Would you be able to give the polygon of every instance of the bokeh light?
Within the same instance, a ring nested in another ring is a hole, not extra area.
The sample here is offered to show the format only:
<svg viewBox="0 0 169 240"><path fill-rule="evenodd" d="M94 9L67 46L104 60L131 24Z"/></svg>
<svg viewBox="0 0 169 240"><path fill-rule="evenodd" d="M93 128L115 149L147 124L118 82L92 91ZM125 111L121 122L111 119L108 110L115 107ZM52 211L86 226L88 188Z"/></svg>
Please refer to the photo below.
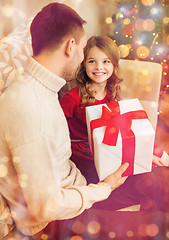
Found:
<svg viewBox="0 0 169 240"><path fill-rule="evenodd" d="M169 17L164 17L163 19L163 23L166 24L168 24L169 22Z"/></svg>
<svg viewBox="0 0 169 240"><path fill-rule="evenodd" d="M147 71L146 73L146 70L143 70L143 71L139 73L138 78L138 84L144 86L148 86L150 84L151 80L150 75L149 77L149 72Z"/></svg>
<svg viewBox="0 0 169 240"><path fill-rule="evenodd" d="M27 182L26 182L28 178L29 177L25 174L20 174L19 177L20 186L23 188L26 188L27 186Z"/></svg>
<svg viewBox="0 0 169 240"><path fill-rule="evenodd" d="M141 46L137 48L136 53L139 58L144 59L148 57L149 55L149 49L145 46Z"/></svg>
<svg viewBox="0 0 169 240"><path fill-rule="evenodd" d="M27 182L24 181L20 181L20 184L21 188L26 188L27 186Z"/></svg>
<svg viewBox="0 0 169 240"><path fill-rule="evenodd" d="M19 74L17 78L18 81L22 82L24 79L24 75L20 74Z"/></svg>
<svg viewBox="0 0 169 240"><path fill-rule="evenodd" d="M4 87L5 85L5 81L2 79L0 79L0 92Z"/></svg>
<svg viewBox="0 0 169 240"><path fill-rule="evenodd" d="M118 48L120 52L120 57L123 58L127 57L129 54L129 47L127 45L121 44L123 45L118 46Z"/></svg>
<svg viewBox="0 0 169 240"><path fill-rule="evenodd" d="M115 232L110 232L109 234L109 238L111 238L112 239L116 237L116 236Z"/></svg>
<svg viewBox="0 0 169 240"><path fill-rule="evenodd" d="M129 230L130 231L127 231L126 235L129 237L133 237L134 235L133 231Z"/></svg>
<svg viewBox="0 0 169 240"><path fill-rule="evenodd" d="M147 236L146 227L147 229L147 224L141 224L138 229L138 232L140 236L145 237Z"/></svg>
<svg viewBox="0 0 169 240"><path fill-rule="evenodd" d="M135 27L137 31L144 31L143 25L144 21L144 19L139 18L136 22Z"/></svg>
<svg viewBox="0 0 169 240"><path fill-rule="evenodd" d="M3 158L3 162L6 162L4 163L9 162L9 157L8 156L4 156Z"/></svg>
<svg viewBox="0 0 169 240"><path fill-rule="evenodd" d="M167 43L169 46L169 34L167 37Z"/></svg>
<svg viewBox="0 0 169 240"><path fill-rule="evenodd" d="M148 68L147 70L146 68L142 70L142 74L145 76L148 76L149 74Z"/></svg>
<svg viewBox="0 0 169 240"><path fill-rule="evenodd" d="M129 43L125 45L127 46L130 51L131 47L131 44L130 45Z"/></svg>
<svg viewBox="0 0 169 240"><path fill-rule="evenodd" d="M3 6L1 10L3 15L6 17L11 18L9 17L13 17L15 9L14 8L12 5L7 4Z"/></svg>
<svg viewBox="0 0 169 240"><path fill-rule="evenodd" d="M166 234L166 237L169 238L169 230Z"/></svg>
<svg viewBox="0 0 169 240"><path fill-rule="evenodd" d="M154 237L158 234L159 230L158 226L155 224L149 224L146 229L147 235L151 236L149 237Z"/></svg>
<svg viewBox="0 0 169 240"><path fill-rule="evenodd" d="M83 240L83 238L77 235L72 237L71 236L70 240Z"/></svg>
<svg viewBox="0 0 169 240"><path fill-rule="evenodd" d="M130 24L130 22L131 22L129 18L125 18L123 21L123 24L126 25Z"/></svg>
<svg viewBox="0 0 169 240"><path fill-rule="evenodd" d="M142 40L138 39L135 41L135 45L142 45L143 44Z"/></svg>
<svg viewBox="0 0 169 240"><path fill-rule="evenodd" d="M155 0L141 0L142 4L146 6L150 6L154 4L155 2Z"/></svg>
<svg viewBox="0 0 169 240"><path fill-rule="evenodd" d="M122 30L122 34L125 35L129 35L134 36L135 32L135 24L131 23L130 23L126 25L125 24Z"/></svg>
<svg viewBox="0 0 169 240"><path fill-rule="evenodd" d="M161 54L165 53L167 49L163 46L159 46L157 50L157 53Z"/></svg>
<svg viewBox="0 0 169 240"><path fill-rule="evenodd" d="M152 7L154 8L151 8L150 12L152 15L156 15L158 13L158 9L156 7Z"/></svg>
<svg viewBox="0 0 169 240"><path fill-rule="evenodd" d="M82 234L84 232L85 228L84 224L80 221L76 221L76 223L75 221L72 227L72 231L77 234Z"/></svg>
<svg viewBox="0 0 169 240"><path fill-rule="evenodd" d="M111 17L107 17L106 19L106 23L109 24L113 23L112 22L112 18Z"/></svg>
<svg viewBox="0 0 169 240"><path fill-rule="evenodd" d="M146 92L151 92L152 91L152 87L150 86L146 86L145 89Z"/></svg>
<svg viewBox="0 0 169 240"><path fill-rule="evenodd" d="M88 232L93 235L98 234L100 231L101 227L99 222L95 221L91 221L91 223L90 221L88 225L87 229L88 227Z"/></svg>
<svg viewBox="0 0 169 240"><path fill-rule="evenodd" d="M42 240L47 240L48 239L48 235L46 234L42 234L41 237Z"/></svg>
<svg viewBox="0 0 169 240"><path fill-rule="evenodd" d="M15 156L14 158L13 156L13 162L18 163L20 162L20 157Z"/></svg>
<svg viewBox="0 0 169 240"><path fill-rule="evenodd" d="M116 19L118 20L122 20L124 17L123 13L119 12L116 14Z"/></svg>
<svg viewBox="0 0 169 240"><path fill-rule="evenodd" d="M2 164L0 164L0 178L2 178L6 176L8 172L8 170L6 166Z"/></svg>
<svg viewBox="0 0 169 240"><path fill-rule="evenodd" d="M143 26L144 30L147 31L153 31L155 28L155 22L151 19L146 19L145 21L144 19Z"/></svg>

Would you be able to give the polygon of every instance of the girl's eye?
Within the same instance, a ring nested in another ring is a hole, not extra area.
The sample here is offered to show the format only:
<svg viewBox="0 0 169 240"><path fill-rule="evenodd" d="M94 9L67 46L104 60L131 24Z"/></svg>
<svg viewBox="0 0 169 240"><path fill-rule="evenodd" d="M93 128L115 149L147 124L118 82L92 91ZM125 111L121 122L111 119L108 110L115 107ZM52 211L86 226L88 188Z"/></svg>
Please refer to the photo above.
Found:
<svg viewBox="0 0 169 240"><path fill-rule="evenodd" d="M87 63L94 63L96 61L93 60L91 60Z"/></svg>
<svg viewBox="0 0 169 240"><path fill-rule="evenodd" d="M110 60L105 60L104 63L110 63Z"/></svg>

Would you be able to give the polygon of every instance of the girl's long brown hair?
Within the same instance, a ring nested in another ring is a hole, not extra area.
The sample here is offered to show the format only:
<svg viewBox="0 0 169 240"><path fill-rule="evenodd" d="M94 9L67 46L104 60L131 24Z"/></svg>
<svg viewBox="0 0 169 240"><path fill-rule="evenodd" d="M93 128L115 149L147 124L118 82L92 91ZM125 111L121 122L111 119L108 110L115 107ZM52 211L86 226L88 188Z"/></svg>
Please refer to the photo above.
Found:
<svg viewBox="0 0 169 240"><path fill-rule="evenodd" d="M110 38L106 36L92 36L88 41L86 46L84 50L84 60L81 64L76 74L76 82L78 86L79 92L82 98L81 105L80 103L81 107L84 104L91 105L94 103L95 99L94 94L95 96L95 92L90 90L91 85L92 81L87 75L85 69L85 65L87 56L90 49L96 46L97 47L103 51L111 61L114 66L114 68L112 76L108 79L107 83L106 88L108 95L108 101L110 102L119 100L119 91L120 87L119 86L120 79L119 58L120 60L119 52L117 46L114 41Z"/></svg>

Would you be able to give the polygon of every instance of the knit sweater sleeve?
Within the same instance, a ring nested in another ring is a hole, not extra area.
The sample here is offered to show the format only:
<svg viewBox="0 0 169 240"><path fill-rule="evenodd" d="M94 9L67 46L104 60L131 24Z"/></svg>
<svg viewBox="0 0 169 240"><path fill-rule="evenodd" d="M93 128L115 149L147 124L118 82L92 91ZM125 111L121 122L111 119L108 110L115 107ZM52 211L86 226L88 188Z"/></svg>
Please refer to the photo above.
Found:
<svg viewBox="0 0 169 240"><path fill-rule="evenodd" d="M94 202L100 201L106 199L109 195L111 191L109 186L104 183L86 185L86 182L78 169L73 162L69 161L71 167L69 173L64 180L61 180L60 175L60 170L58 164L55 164L53 160L53 156L51 152L53 147L52 145L53 139L49 138L40 138L36 141L22 146L13 150L13 156L17 156L15 160L15 168L19 176L21 176L19 180L18 187L22 189L22 192L18 191L20 196L19 203L20 207L16 210L16 205L11 207L13 208L15 213L14 218L17 223L20 230L23 231L23 221L27 222L30 217L32 218L31 223L35 223L37 225L56 220L73 218L92 206ZM36 159L41 159L40 164ZM29 235L29 232L23 232ZM49 148L45 148L47 144ZM22 223L20 213L22 216Z"/></svg>
<svg viewBox="0 0 169 240"><path fill-rule="evenodd" d="M54 107L46 103L47 99L41 99L41 104L33 98L29 98L31 91L27 97L19 95L15 99L15 106L12 101L5 101L5 99L0 102L1 111L0 124L0 163L7 172L0 179L0 191L8 201L11 210L18 229L26 235L32 235L44 228L48 222L60 219L66 219L73 218L92 206L93 203L107 198L111 192L110 186L105 183L91 184L87 186L84 178L76 167L74 163L69 160L71 154L70 147L70 140L68 136L68 129L65 118L58 102L54 98ZM30 99L27 103L25 99ZM56 111L57 115L54 114Z"/></svg>

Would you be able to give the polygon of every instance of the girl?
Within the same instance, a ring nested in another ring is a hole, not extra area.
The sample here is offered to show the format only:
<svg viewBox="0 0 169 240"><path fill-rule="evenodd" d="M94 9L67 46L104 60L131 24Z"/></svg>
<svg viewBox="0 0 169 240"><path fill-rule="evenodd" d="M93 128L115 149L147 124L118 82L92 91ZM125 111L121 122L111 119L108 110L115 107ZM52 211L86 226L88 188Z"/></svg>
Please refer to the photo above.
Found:
<svg viewBox="0 0 169 240"><path fill-rule="evenodd" d="M77 86L68 92L59 100L68 122L70 133L72 148L72 154L71 159L77 166L85 177L88 183L95 183L99 181L95 168L92 154L89 147L85 111L85 107L89 105L103 104L103 103L115 101L119 100L119 81L120 83L119 54L118 49L113 40L105 36L93 36L88 40L87 45L84 50L84 59L76 75ZM115 210L129 206L142 203L142 207L146 205L148 198L148 202L156 202L155 207L151 204L147 204L149 209L160 208L168 209L167 204L162 202L166 199L168 193L162 193L160 198L156 200L154 191L163 191L161 187L161 181L168 179L169 173L168 168L155 168L153 172L131 176L129 176L125 183L112 192L109 198L102 203L97 203L94 207L98 208ZM166 163L160 163L158 157L154 157L154 161L159 165L168 165L168 159ZM145 185L152 180L152 186L158 186L156 190L150 186Z"/></svg>
<svg viewBox="0 0 169 240"><path fill-rule="evenodd" d="M93 157L91 153L88 141L88 137L87 130L85 112L85 107L89 105L96 105L119 100L119 81L120 83L119 74L119 57L120 59L118 48L113 40L106 36L93 36L88 40L87 45L84 51L84 60L80 66L79 70L76 75L77 86L68 92L60 99L60 103L62 107L68 122L70 133L72 152L71 159L81 171L85 177L88 183L94 183L98 182L98 179L94 165Z"/></svg>
<svg viewBox="0 0 169 240"><path fill-rule="evenodd" d="M77 86L68 92L60 99L60 103L62 107L68 122L70 133L72 152L71 159L81 171L85 177L88 183L94 183L98 182L97 174L95 169L93 157L89 147L85 111L85 107L89 105L96 105L119 100L119 92L120 88L119 85L120 79L119 58L120 60L119 52L117 46L113 40L106 36L92 36L88 41L86 46L84 50L84 60L81 64L79 69L76 75L76 80ZM154 152L153 162L157 165L162 166L167 166L169 162L168 154L164 153L165 157L162 161L160 158L164 152L155 147Z"/></svg>

